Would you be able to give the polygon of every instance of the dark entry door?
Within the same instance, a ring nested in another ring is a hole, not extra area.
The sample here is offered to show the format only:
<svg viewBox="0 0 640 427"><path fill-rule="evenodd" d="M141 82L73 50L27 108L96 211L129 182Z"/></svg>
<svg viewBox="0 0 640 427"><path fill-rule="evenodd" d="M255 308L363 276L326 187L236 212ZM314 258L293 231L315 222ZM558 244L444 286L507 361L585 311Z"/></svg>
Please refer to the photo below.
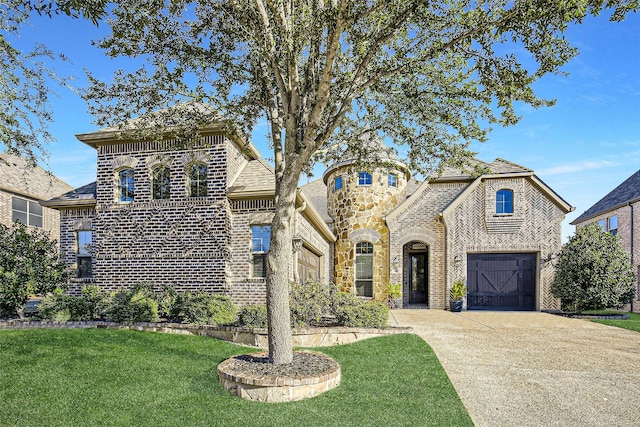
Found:
<svg viewBox="0 0 640 427"><path fill-rule="evenodd" d="M409 253L409 288L410 292L409 297L409 303L427 303L428 279L427 264L427 253Z"/></svg>
<svg viewBox="0 0 640 427"><path fill-rule="evenodd" d="M473 254L468 256L467 281L468 292L467 299L467 309L516 310L535 310L535 266L536 254Z"/></svg>

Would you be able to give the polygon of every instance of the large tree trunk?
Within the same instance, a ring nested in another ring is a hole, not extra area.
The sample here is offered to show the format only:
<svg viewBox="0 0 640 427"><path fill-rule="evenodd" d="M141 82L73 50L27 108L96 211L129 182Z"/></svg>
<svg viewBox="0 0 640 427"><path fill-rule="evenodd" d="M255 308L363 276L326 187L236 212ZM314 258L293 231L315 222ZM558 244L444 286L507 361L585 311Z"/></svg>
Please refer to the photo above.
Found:
<svg viewBox="0 0 640 427"><path fill-rule="evenodd" d="M290 363L293 358L293 350L289 298L290 293L289 274L289 268L293 254L292 249L292 232L291 228L292 220L295 210L296 185L294 181L285 179L279 187L276 196L275 212L272 224L271 244L267 257L267 314L268 320L269 354L270 362L276 364Z"/></svg>

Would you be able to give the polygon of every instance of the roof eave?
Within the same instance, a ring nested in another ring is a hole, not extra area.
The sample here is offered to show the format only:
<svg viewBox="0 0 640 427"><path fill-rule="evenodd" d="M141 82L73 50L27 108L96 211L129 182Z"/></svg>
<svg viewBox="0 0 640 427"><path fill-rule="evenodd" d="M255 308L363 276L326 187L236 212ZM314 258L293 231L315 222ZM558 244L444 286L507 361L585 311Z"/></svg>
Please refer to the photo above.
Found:
<svg viewBox="0 0 640 427"><path fill-rule="evenodd" d="M60 200L52 199L54 200L42 201L38 203L43 206L54 209L75 208L90 208L96 206L96 200L92 198L93 199L69 200Z"/></svg>

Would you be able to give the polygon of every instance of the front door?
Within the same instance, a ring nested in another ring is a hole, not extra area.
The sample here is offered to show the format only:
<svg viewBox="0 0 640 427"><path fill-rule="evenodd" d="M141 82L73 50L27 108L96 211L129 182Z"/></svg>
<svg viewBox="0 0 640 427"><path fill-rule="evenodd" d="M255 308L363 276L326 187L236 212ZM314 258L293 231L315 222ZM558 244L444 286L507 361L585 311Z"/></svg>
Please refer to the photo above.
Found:
<svg viewBox="0 0 640 427"><path fill-rule="evenodd" d="M427 267L427 253L409 253L409 303L420 304L427 303L428 280Z"/></svg>

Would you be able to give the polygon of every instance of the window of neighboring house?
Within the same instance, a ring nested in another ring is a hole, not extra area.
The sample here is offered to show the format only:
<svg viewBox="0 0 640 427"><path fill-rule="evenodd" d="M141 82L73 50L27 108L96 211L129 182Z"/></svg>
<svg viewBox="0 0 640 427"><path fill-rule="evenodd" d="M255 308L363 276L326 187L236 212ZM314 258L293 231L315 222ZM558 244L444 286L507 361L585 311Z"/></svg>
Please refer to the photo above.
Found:
<svg viewBox="0 0 640 427"><path fill-rule="evenodd" d="M356 296L373 297L373 244L369 242L361 242L356 245L355 269L356 273L355 282Z"/></svg>
<svg viewBox="0 0 640 427"><path fill-rule="evenodd" d="M92 271L91 267L92 263L92 231L81 230L77 232L77 262L78 278L92 278Z"/></svg>
<svg viewBox="0 0 640 427"><path fill-rule="evenodd" d="M388 177L388 186L397 188L398 186L398 179L396 175L394 174L389 174Z"/></svg>
<svg viewBox="0 0 640 427"><path fill-rule="evenodd" d="M158 167L153 170L152 177L152 190L153 199L170 199L170 172L169 168L165 167Z"/></svg>
<svg viewBox="0 0 640 427"><path fill-rule="evenodd" d="M266 256L270 247L271 229L270 225L261 226L255 225L251 227L252 237L251 253L252 255L252 277L266 277L267 273L266 262Z"/></svg>
<svg viewBox="0 0 640 427"><path fill-rule="evenodd" d="M608 218L608 230L607 230L610 234L614 236L617 235L618 231L618 217L617 215Z"/></svg>
<svg viewBox="0 0 640 427"><path fill-rule="evenodd" d="M43 208L38 202L30 201L16 197L12 197L12 222L18 221L27 226L39 227L43 227Z"/></svg>
<svg viewBox="0 0 640 427"><path fill-rule="evenodd" d="M513 214L513 191L506 189L502 189L496 192L496 214Z"/></svg>
<svg viewBox="0 0 640 427"><path fill-rule="evenodd" d="M135 188L134 181L134 169L123 169L118 174L118 200L122 202L130 202L134 201L134 192Z"/></svg>
<svg viewBox="0 0 640 427"><path fill-rule="evenodd" d="M342 176L339 176L335 178L334 183L334 190L337 190L342 189L343 185L343 181Z"/></svg>
<svg viewBox="0 0 640 427"><path fill-rule="evenodd" d="M197 163L190 166L189 171L189 193L190 197L203 197L207 196L207 177L208 173L207 166L201 163Z"/></svg>
<svg viewBox="0 0 640 427"><path fill-rule="evenodd" d="M370 173L366 172L359 172L359 176L358 185L362 186L371 185L372 183L372 176Z"/></svg>
<svg viewBox="0 0 640 427"><path fill-rule="evenodd" d="M597 221L597 224L601 227L603 231L606 231L606 223L607 225L606 219L602 219L602 220Z"/></svg>

